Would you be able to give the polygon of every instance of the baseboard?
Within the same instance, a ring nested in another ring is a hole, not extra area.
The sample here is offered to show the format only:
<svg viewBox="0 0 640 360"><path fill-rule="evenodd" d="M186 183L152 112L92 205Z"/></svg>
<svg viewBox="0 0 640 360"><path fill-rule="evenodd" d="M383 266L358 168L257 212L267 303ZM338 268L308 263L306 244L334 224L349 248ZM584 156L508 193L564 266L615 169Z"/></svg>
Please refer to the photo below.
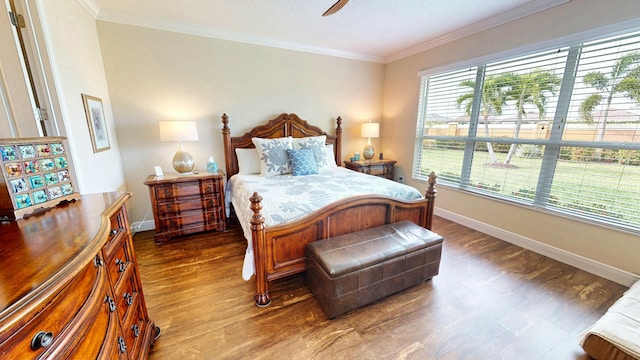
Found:
<svg viewBox="0 0 640 360"><path fill-rule="evenodd" d="M635 282L640 279L637 275L611 266L540 242L531 239L481 222L449 211L436 208L435 211L436 215L505 241L537 253L615 282L626 286L630 286Z"/></svg>
<svg viewBox="0 0 640 360"><path fill-rule="evenodd" d="M135 222L131 224L130 228L133 234L137 233L135 232L153 230L155 229L155 224L153 220L147 220L145 221Z"/></svg>

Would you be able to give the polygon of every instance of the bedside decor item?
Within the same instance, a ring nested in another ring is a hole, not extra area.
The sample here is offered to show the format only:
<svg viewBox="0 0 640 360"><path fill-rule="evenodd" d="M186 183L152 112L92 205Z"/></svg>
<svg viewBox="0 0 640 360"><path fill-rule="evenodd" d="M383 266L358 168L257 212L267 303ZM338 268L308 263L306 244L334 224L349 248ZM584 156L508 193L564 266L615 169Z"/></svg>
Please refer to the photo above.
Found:
<svg viewBox="0 0 640 360"><path fill-rule="evenodd" d="M0 178L3 184L0 188L0 219L17 220L40 209L54 207L63 201L76 199L80 197L78 193L71 162L68 157L67 149L67 141L65 137L36 137L34 138L12 138L0 139Z"/></svg>
<svg viewBox="0 0 640 360"><path fill-rule="evenodd" d="M212 172L217 172L218 170L218 165L214 158L214 156L210 156L207 163L207 171L211 173Z"/></svg>
<svg viewBox="0 0 640 360"><path fill-rule="evenodd" d="M183 142L186 141L199 141L196 123L193 121L159 121L160 133L160 142L179 142L179 148L173 158L172 164L175 170L179 173L189 173L193 170L195 163L191 155L184 149Z"/></svg>
<svg viewBox="0 0 640 360"><path fill-rule="evenodd" d="M99 98L84 94L82 94L82 97L89 129L91 139L94 153L104 151L110 149L110 146L106 122L103 109L102 100Z"/></svg>
<svg viewBox="0 0 640 360"><path fill-rule="evenodd" d="M375 138L379 137L379 123L373 123L369 122L367 123L363 123L361 127L361 136L368 138L368 142L364 149L362 154L365 160L370 160L373 158L375 153L373 147L371 143L371 138Z"/></svg>

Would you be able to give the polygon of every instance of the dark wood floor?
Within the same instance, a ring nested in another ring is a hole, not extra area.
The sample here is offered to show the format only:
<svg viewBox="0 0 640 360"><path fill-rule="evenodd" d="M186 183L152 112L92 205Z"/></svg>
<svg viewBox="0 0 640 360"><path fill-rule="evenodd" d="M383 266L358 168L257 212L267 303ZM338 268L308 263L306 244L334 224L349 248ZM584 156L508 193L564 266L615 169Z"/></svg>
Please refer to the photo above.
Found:
<svg viewBox="0 0 640 360"><path fill-rule="evenodd" d="M135 234L134 241L149 314L164 331L151 352L150 359L493 359L588 359L578 344L577 334L597 319L625 291L625 287L443 219L436 217L433 229L445 238L440 274L433 279L361 309L329 321L307 288L303 276L295 276L272 284L273 303L268 308L257 308L253 303L254 283L242 281L241 270L245 244L238 226L234 225L225 233L210 233L179 238L161 245L154 245L152 231Z"/></svg>

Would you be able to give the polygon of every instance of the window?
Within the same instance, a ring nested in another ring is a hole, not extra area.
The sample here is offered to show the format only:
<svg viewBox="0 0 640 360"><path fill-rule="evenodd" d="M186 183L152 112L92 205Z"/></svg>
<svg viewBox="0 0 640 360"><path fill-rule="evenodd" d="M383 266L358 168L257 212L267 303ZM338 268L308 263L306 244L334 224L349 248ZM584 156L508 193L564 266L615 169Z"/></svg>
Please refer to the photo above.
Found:
<svg viewBox="0 0 640 360"><path fill-rule="evenodd" d="M413 176L424 180L432 170L437 172L440 185L457 187L463 190L605 223L636 231L640 230L640 32L475 66L422 77Z"/></svg>

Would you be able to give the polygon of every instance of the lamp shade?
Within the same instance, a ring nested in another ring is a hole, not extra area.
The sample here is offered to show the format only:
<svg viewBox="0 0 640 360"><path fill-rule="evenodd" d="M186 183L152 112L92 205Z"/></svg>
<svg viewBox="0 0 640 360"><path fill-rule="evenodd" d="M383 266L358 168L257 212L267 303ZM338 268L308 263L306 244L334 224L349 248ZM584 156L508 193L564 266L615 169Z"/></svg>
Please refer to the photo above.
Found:
<svg viewBox="0 0 640 360"><path fill-rule="evenodd" d="M361 127L361 136L364 137L371 138L375 138L379 137L379 123L373 123L369 122L367 123L363 123Z"/></svg>
<svg viewBox="0 0 640 360"><path fill-rule="evenodd" d="M196 124L194 121L159 121L160 133L160 141L165 142L172 142L195 141L199 140Z"/></svg>

